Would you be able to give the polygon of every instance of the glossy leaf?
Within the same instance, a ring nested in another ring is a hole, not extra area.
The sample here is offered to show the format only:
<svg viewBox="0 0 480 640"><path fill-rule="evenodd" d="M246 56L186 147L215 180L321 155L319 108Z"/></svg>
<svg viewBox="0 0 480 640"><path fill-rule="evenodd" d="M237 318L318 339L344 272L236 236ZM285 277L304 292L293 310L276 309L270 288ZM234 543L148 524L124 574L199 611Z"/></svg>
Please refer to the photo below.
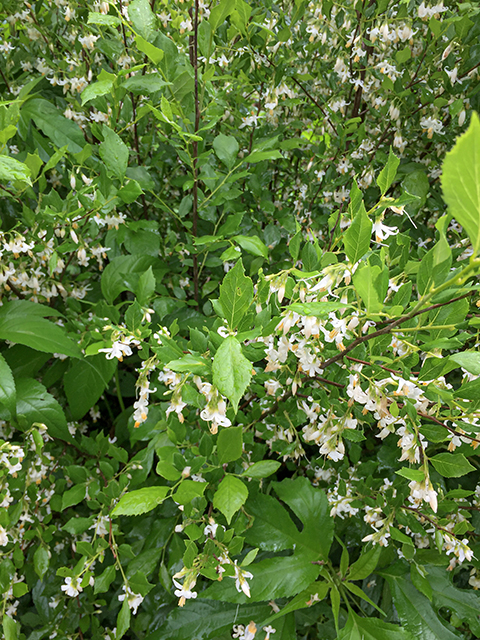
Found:
<svg viewBox="0 0 480 640"><path fill-rule="evenodd" d="M99 153L109 172L121 180L124 178L128 164L129 152L127 147L118 134L104 124L102 131L105 140L99 145Z"/></svg>
<svg viewBox="0 0 480 640"><path fill-rule="evenodd" d="M213 502L214 507L223 513L226 518L228 523L230 523L234 514L241 508L247 499L249 493L247 488L241 480L231 475L227 475L220 483L214 495Z"/></svg>
<svg viewBox="0 0 480 640"><path fill-rule="evenodd" d="M149 41L154 35L156 27L156 17L151 8L149 0L133 0L128 6L128 16L131 21L136 32L146 40Z"/></svg>
<svg viewBox="0 0 480 640"><path fill-rule="evenodd" d="M238 410L238 404L248 386L252 376L252 364L243 354L241 346L237 339L233 336L229 336L222 343L215 354L212 366L213 378L213 384L219 390L221 394L227 397L231 402L235 412Z"/></svg>
<svg viewBox="0 0 480 640"><path fill-rule="evenodd" d="M262 460L252 464L248 468L243 471L242 475L247 476L253 478L265 478L273 474L280 468L281 464L280 462L273 460Z"/></svg>
<svg viewBox="0 0 480 640"><path fill-rule="evenodd" d="M430 458L430 461L440 475L450 478L451 477L460 477L469 473L475 470L474 466L470 464L463 454L459 453L446 453L440 453Z"/></svg>
<svg viewBox="0 0 480 640"><path fill-rule="evenodd" d="M221 133L214 138L213 147L218 158L230 169L234 166L239 149L239 145L235 137L226 135Z"/></svg>
<svg viewBox="0 0 480 640"><path fill-rule="evenodd" d="M85 358L75 362L69 371L65 374L64 379L65 390L73 420L80 420L86 414L89 409L93 407L105 390L114 374L117 366L117 359L107 360L103 353L95 356Z"/></svg>
<svg viewBox="0 0 480 640"><path fill-rule="evenodd" d="M169 487L151 486L129 492L122 496L112 512L112 516L127 515L137 515L151 511L164 501L169 491Z"/></svg>
<svg viewBox="0 0 480 640"><path fill-rule="evenodd" d="M27 165L9 156L3 155L0 154L0 181L12 181L19 180L31 185L31 172Z"/></svg>
<svg viewBox="0 0 480 640"><path fill-rule="evenodd" d="M13 417L15 415L16 407L16 390L15 383L11 369L1 354L0 356L0 401L10 413Z"/></svg>
<svg viewBox="0 0 480 640"><path fill-rule="evenodd" d="M349 617L346 625L340 632L338 636L338 640L414 640L413 636L405 629L379 619L360 617L350 609Z"/></svg>
<svg viewBox="0 0 480 640"><path fill-rule="evenodd" d="M72 437L67 427L67 421L62 408L58 402L46 389L40 382L30 378L20 378L16 381L17 399L17 404L16 409L18 418L25 420L29 428L34 422L38 422L47 426L48 432L51 437L61 439L68 442L72 442Z"/></svg>
<svg viewBox="0 0 480 640"><path fill-rule="evenodd" d="M346 254L351 264L355 264L359 260L368 252L370 245L370 240L372 232L372 223L365 210L365 207L362 202L355 217L345 233L343 239Z"/></svg>
<svg viewBox="0 0 480 640"><path fill-rule="evenodd" d="M377 178L377 183L383 197L392 184L395 178L400 161L400 160L393 152L391 147L387 162L385 166L381 171Z"/></svg>
<svg viewBox="0 0 480 640"><path fill-rule="evenodd" d="M220 465L236 460L241 457L242 453L243 435L243 430L242 425L238 427L231 427L222 429L218 435L217 444L217 451Z"/></svg>
<svg viewBox="0 0 480 640"><path fill-rule="evenodd" d="M245 315L253 300L253 284L251 279L245 276L243 265L240 259L235 265L227 274L223 282L220 287L220 295L219 300L224 318L227 320L230 329L235 330Z"/></svg>

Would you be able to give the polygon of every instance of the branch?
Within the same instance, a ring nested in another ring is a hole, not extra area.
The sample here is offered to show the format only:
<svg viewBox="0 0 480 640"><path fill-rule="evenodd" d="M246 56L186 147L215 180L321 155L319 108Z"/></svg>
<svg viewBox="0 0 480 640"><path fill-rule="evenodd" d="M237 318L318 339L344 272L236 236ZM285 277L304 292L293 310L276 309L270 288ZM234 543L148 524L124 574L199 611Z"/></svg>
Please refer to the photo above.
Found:
<svg viewBox="0 0 480 640"><path fill-rule="evenodd" d="M190 61L194 70L194 91L195 113L194 133L197 135L199 130L200 118L198 83L198 21L199 1L195 0L194 5L194 33L190 40ZM194 140L192 144L193 166L193 182L192 195L193 199L192 208L192 235L197 238L198 212L198 141ZM197 304L199 304L199 282L198 257L194 253L193 258L194 297Z"/></svg>

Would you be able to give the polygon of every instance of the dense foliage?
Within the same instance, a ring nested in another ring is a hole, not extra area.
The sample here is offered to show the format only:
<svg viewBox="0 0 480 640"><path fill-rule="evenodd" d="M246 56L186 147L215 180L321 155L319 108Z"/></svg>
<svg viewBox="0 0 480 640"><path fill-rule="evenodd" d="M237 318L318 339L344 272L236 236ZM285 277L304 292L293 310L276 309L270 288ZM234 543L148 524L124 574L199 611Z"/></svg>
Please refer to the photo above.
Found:
<svg viewBox="0 0 480 640"><path fill-rule="evenodd" d="M421 640L480 637L480 485L478 481L480 430L479 277L480 273L480 122L479 118L480 10L475 3L374 0L263 0L150 0L24 2L4 0L0 13L0 438L0 588L5 639L196 639Z"/></svg>

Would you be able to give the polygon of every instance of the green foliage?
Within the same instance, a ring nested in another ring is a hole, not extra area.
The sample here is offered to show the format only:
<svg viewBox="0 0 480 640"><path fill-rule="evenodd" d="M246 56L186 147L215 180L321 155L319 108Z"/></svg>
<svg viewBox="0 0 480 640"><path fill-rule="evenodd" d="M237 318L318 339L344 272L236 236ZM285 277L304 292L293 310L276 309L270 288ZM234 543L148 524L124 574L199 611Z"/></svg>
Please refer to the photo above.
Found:
<svg viewBox="0 0 480 640"><path fill-rule="evenodd" d="M225 639L234 636L242 640L472 638L480 635L478 549L480 492L476 471L480 426L479 294L480 250L478 42L480 13L475 3L315 2L171 1L17 3L7 0L0 10L0 514L0 584L3 634L7 640L57 638Z"/></svg>

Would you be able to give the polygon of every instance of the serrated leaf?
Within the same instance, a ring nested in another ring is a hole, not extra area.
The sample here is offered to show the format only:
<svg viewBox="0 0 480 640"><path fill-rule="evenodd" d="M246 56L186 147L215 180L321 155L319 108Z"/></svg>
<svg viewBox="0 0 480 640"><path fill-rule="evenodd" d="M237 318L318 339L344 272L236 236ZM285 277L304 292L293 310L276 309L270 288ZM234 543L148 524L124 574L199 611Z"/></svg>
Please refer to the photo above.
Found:
<svg viewBox="0 0 480 640"><path fill-rule="evenodd" d="M143 37L140 34L135 37L136 47L149 58L153 64L158 65L162 61L164 54L163 50L158 48L149 42ZM170 83L166 82L162 82L164 86ZM136 77L128 79L136 81ZM137 77L137 85L139 80Z"/></svg>
<svg viewBox="0 0 480 640"><path fill-rule="evenodd" d="M455 146L446 156L442 168L442 175L441 180L443 195L451 213L464 228L470 238L475 255L480 251L480 121L477 113L472 112L470 125L467 131L457 139Z"/></svg>
<svg viewBox="0 0 480 640"><path fill-rule="evenodd" d="M229 525L233 516L244 504L248 497L248 490L244 483L239 479L231 475L227 475L220 483L214 495L213 502L213 506L220 511L226 518Z"/></svg>
<svg viewBox="0 0 480 640"><path fill-rule="evenodd" d="M111 92L115 78L112 77L111 79L101 80L91 84L84 89L81 95L82 102L82 106L91 100L95 99L97 97L105 95Z"/></svg>
<svg viewBox="0 0 480 640"><path fill-rule="evenodd" d="M43 545L39 545L36 550L33 557L34 564L34 568L35 572L40 579L41 580L45 574L48 569L49 564L50 560L50 553Z"/></svg>
<svg viewBox="0 0 480 640"><path fill-rule="evenodd" d="M280 468L281 464L280 462L273 460L263 460L256 462L243 471L242 475L254 478L264 478L269 476L276 472Z"/></svg>
<svg viewBox="0 0 480 640"><path fill-rule="evenodd" d="M223 315L227 321L230 329L235 330L245 315L253 300L253 283L251 279L245 276L243 265L240 259L232 269L228 272L220 286L220 292L219 301L222 309Z"/></svg>
<svg viewBox="0 0 480 640"><path fill-rule="evenodd" d="M377 184L381 190L381 194L384 195L391 185L396 176L397 170L400 160L393 152L391 147L389 155L387 162L385 166L381 171L377 178Z"/></svg>
<svg viewBox="0 0 480 640"><path fill-rule="evenodd" d="M268 258L268 250L262 240L256 236L247 236L239 235L233 237L232 240L239 244L242 249L253 255L261 257Z"/></svg>
<svg viewBox="0 0 480 640"><path fill-rule="evenodd" d="M32 184L30 179L31 173L30 169L23 163L9 156L3 155L0 154L0 181L12 181L19 180L25 182L30 185Z"/></svg>
<svg viewBox="0 0 480 640"><path fill-rule="evenodd" d="M220 393L228 398L232 404L235 412L238 410L238 404L249 385L252 375L252 363L243 355L241 346L237 339L233 336L229 336L222 343L215 354L212 366L213 378L213 383Z"/></svg>
<svg viewBox="0 0 480 640"><path fill-rule="evenodd" d="M122 23L120 17L107 15L96 12L89 12L87 24L91 24L111 26L117 26Z"/></svg>
<svg viewBox="0 0 480 640"><path fill-rule="evenodd" d="M223 429L218 435L217 444L217 451L220 465L236 460L241 457L242 453L243 437L243 426L233 427Z"/></svg>
<svg viewBox="0 0 480 640"><path fill-rule="evenodd" d="M469 473L475 470L474 466L470 464L463 454L459 453L449 453L445 452L436 455L429 459L438 473L444 477L460 477Z"/></svg>
<svg viewBox="0 0 480 640"><path fill-rule="evenodd" d="M137 515L151 511L164 501L170 489L164 486L152 486L128 492L122 496L112 512L112 517L123 515Z"/></svg>
<svg viewBox="0 0 480 640"><path fill-rule="evenodd" d="M129 152L127 147L119 135L107 126L105 124L102 129L104 140L99 146L99 153L109 172L121 180L124 178L128 164Z"/></svg>
<svg viewBox="0 0 480 640"><path fill-rule="evenodd" d="M372 230L372 223L366 212L364 204L362 202L358 211L350 226L345 233L343 239L345 252L350 262L354 264L364 256L368 252L370 245L370 241Z"/></svg>
<svg viewBox="0 0 480 640"><path fill-rule="evenodd" d="M11 369L1 354L0 357L0 401L11 414L14 418L16 410L16 390L15 383Z"/></svg>
<svg viewBox="0 0 480 640"><path fill-rule="evenodd" d="M136 32L146 40L149 41L154 36L155 32L157 19L152 10L149 0L133 0L128 6L128 16L131 21Z"/></svg>
<svg viewBox="0 0 480 640"><path fill-rule="evenodd" d="M480 375L480 353L476 351L464 351L459 353L453 354L449 356L449 360L455 363L470 373L476 375Z"/></svg>
<svg viewBox="0 0 480 640"><path fill-rule="evenodd" d="M72 442L72 437L67 428L67 421L62 408L56 399L52 395L48 393L45 387L38 381L30 378L20 378L16 381L17 399L17 416L23 416L29 427L35 422L46 424L49 435L55 438L59 438L68 442Z"/></svg>
<svg viewBox="0 0 480 640"><path fill-rule="evenodd" d="M123 602L122 606L117 617L116 629L115 640L119 640L123 637L130 627L131 613L128 602L128 598L125 598Z"/></svg>

